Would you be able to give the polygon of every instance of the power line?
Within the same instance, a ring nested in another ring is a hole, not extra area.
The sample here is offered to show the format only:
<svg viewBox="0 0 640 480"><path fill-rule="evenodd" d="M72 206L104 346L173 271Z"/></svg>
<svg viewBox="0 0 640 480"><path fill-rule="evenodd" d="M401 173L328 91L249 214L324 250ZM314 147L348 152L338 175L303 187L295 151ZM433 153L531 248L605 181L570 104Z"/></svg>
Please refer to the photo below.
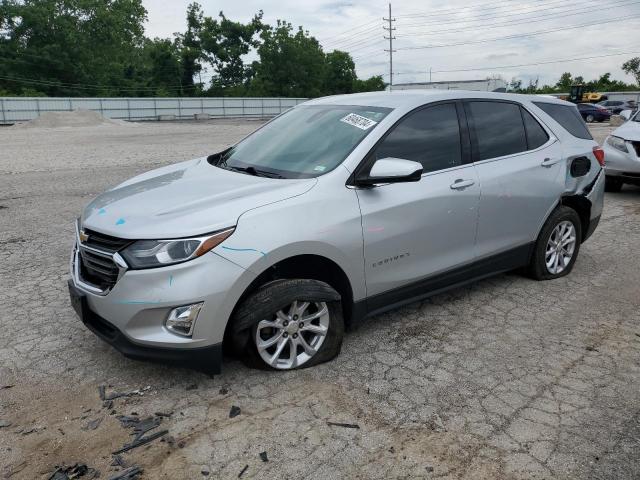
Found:
<svg viewBox="0 0 640 480"><path fill-rule="evenodd" d="M348 35L350 35L355 31L357 31L363 27L374 24L376 24L376 28L378 28L378 20L372 20L372 21L362 24L353 27L340 33L323 38L317 40L321 43L323 43L331 39Z"/></svg>
<svg viewBox="0 0 640 480"><path fill-rule="evenodd" d="M490 10L494 10L505 6L506 1L499 1L497 2L491 2L484 4L479 4L440 10L436 10L422 13L423 12L416 12L402 15L398 15L398 18L412 18L441 16L462 13L463 10L482 8ZM525 3L524 5L516 5L512 7L513 9L529 8L540 6L553 3L558 3L558 0L543 0L545 1L536 2L536 5L530 5ZM495 13L490 14L495 16Z"/></svg>
<svg viewBox="0 0 640 480"><path fill-rule="evenodd" d="M536 17L530 17L514 21L503 23L483 24L482 28L493 27L501 27L510 26L533 23L544 21L550 19L561 18L575 15L575 10L564 10L566 11L556 12ZM428 36L446 33L459 33L467 31L470 27L467 27L463 29L450 29L431 31L428 33L411 33L403 34L402 37L415 36ZM621 0L616 3L604 5L607 9L624 7L640 3L640 1L635 1Z"/></svg>
<svg viewBox="0 0 640 480"><path fill-rule="evenodd" d="M640 52L637 51L623 52L608 54L582 57L544 61L531 63L508 65L485 67L471 68L444 70L435 70L431 73L458 73L462 72L485 71L531 66L535 66L559 63L565 63L569 62L587 60L617 56L626 55L634 55ZM425 71L413 71L411 72L397 72L393 74L395 75L423 74Z"/></svg>
<svg viewBox="0 0 640 480"><path fill-rule="evenodd" d="M41 80L34 80L21 77L15 77L0 75L0 79L13 82L27 84L33 84L38 85L87 90L104 89L110 89L126 91L154 91L159 88L163 88L167 90L174 90L178 91L183 89L196 88L198 85L187 86L178 85L170 86L160 85L156 87L132 87L109 85L74 84L70 83Z"/></svg>
<svg viewBox="0 0 640 480"><path fill-rule="evenodd" d="M634 18L640 17L640 14L636 15L632 15L621 18L608 19L608 20L564 27L555 29L543 30L522 34L518 34L501 37L471 41L444 44L428 45L422 46L402 47L398 48L398 51L416 50L448 47L487 43L495 41L510 39L521 38L569 30L585 27L606 24L616 22L622 20L628 20Z"/></svg>

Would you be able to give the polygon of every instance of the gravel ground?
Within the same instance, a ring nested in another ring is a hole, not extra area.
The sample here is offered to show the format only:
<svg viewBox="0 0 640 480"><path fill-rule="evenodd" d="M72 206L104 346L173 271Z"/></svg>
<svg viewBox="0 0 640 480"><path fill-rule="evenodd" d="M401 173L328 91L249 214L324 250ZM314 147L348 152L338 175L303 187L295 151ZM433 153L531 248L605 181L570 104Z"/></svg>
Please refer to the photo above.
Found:
<svg viewBox="0 0 640 480"><path fill-rule="evenodd" d="M300 372L274 373L248 370L238 362L227 361L222 374L213 378L194 372L128 360L84 329L70 308L66 291L67 265L73 234L73 222L83 206L98 193L141 171L212 152L253 130L257 122L226 122L105 126L78 129L0 128L0 478L47 478L56 466L86 463L108 478L123 469L111 465L113 452L132 439L116 415L167 413L159 429L168 429L166 436L122 455L125 464L142 466L147 479L249 478L359 478L636 479L640 477L640 256L640 189L626 186L620 194L607 194L604 217L595 235L584 245L572 275L552 282L535 282L514 274L503 275L373 318L347 336L340 356L333 362ZM100 384L109 392L142 389L138 394L103 403L98 394ZM598 126L593 128L601 141L609 127ZM326 422L356 424L359 428L330 425ZM231 406L240 407L240 414L230 419Z"/></svg>

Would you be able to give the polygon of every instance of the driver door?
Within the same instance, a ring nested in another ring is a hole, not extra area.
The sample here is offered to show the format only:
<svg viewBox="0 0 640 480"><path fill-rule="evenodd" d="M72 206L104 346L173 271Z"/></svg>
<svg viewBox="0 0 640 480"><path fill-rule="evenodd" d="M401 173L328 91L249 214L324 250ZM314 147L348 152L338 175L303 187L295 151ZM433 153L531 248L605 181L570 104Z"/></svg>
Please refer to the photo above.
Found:
<svg viewBox="0 0 640 480"><path fill-rule="evenodd" d="M474 166L470 162L470 148L462 105L456 102L447 102L428 106L409 114L398 123L374 149L365 168L370 169L375 160L391 157L416 161L423 165L424 170L420 181L416 182L386 184L357 191L362 217L366 282L369 310L376 309L375 300L370 298L386 292L395 297L415 296L426 280L473 261L480 192L478 176Z"/></svg>

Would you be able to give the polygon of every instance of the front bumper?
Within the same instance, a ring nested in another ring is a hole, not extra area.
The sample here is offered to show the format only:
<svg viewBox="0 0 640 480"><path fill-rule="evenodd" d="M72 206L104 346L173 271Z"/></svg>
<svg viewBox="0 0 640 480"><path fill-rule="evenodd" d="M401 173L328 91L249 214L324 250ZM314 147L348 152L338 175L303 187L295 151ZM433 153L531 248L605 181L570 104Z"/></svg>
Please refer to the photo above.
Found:
<svg viewBox="0 0 640 480"><path fill-rule="evenodd" d="M606 176L627 177L638 180L640 176L640 159L631 145L627 142L628 153L623 152L610 146L606 141L603 146L603 149L605 153L605 160L606 164L605 168Z"/></svg>
<svg viewBox="0 0 640 480"><path fill-rule="evenodd" d="M74 250L71 263L71 278L69 288L73 302L74 297L80 297L81 308L75 306L85 325L94 333L128 357L161 361L215 373L220 369L222 343L227 323L239 298L256 275L213 252L184 263L153 269L125 271L109 291L98 293L87 288L74 265L78 260ZM166 329L165 323L170 311L175 307L204 302L190 337L179 336Z"/></svg>
<svg viewBox="0 0 640 480"><path fill-rule="evenodd" d="M86 293L76 288L73 281L69 279L68 284L71 302L85 326L100 338L112 346L128 358L153 361L202 371L209 374L219 374L221 370L222 358L222 344L220 343L204 347L194 348L170 348L152 347L134 343L125 336L119 329L90 309L88 305Z"/></svg>

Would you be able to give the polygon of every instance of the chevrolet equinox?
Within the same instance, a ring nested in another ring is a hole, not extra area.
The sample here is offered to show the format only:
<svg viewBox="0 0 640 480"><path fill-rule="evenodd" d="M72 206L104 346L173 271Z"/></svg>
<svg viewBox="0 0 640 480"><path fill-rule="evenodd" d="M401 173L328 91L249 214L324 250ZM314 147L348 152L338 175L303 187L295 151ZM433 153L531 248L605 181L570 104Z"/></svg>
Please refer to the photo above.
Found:
<svg viewBox="0 0 640 480"><path fill-rule="evenodd" d="M221 369L223 345L251 367L286 370L317 365L338 355L345 330L364 318L505 271L520 269L536 280L551 280L571 273L582 243L595 231L604 205L604 152L592 138L574 105L551 98L508 94L433 90L336 96L308 101L275 118L232 147L209 156L160 168L126 181L91 201L77 221L69 284L72 306L89 329L129 357L166 361L215 373Z"/></svg>

